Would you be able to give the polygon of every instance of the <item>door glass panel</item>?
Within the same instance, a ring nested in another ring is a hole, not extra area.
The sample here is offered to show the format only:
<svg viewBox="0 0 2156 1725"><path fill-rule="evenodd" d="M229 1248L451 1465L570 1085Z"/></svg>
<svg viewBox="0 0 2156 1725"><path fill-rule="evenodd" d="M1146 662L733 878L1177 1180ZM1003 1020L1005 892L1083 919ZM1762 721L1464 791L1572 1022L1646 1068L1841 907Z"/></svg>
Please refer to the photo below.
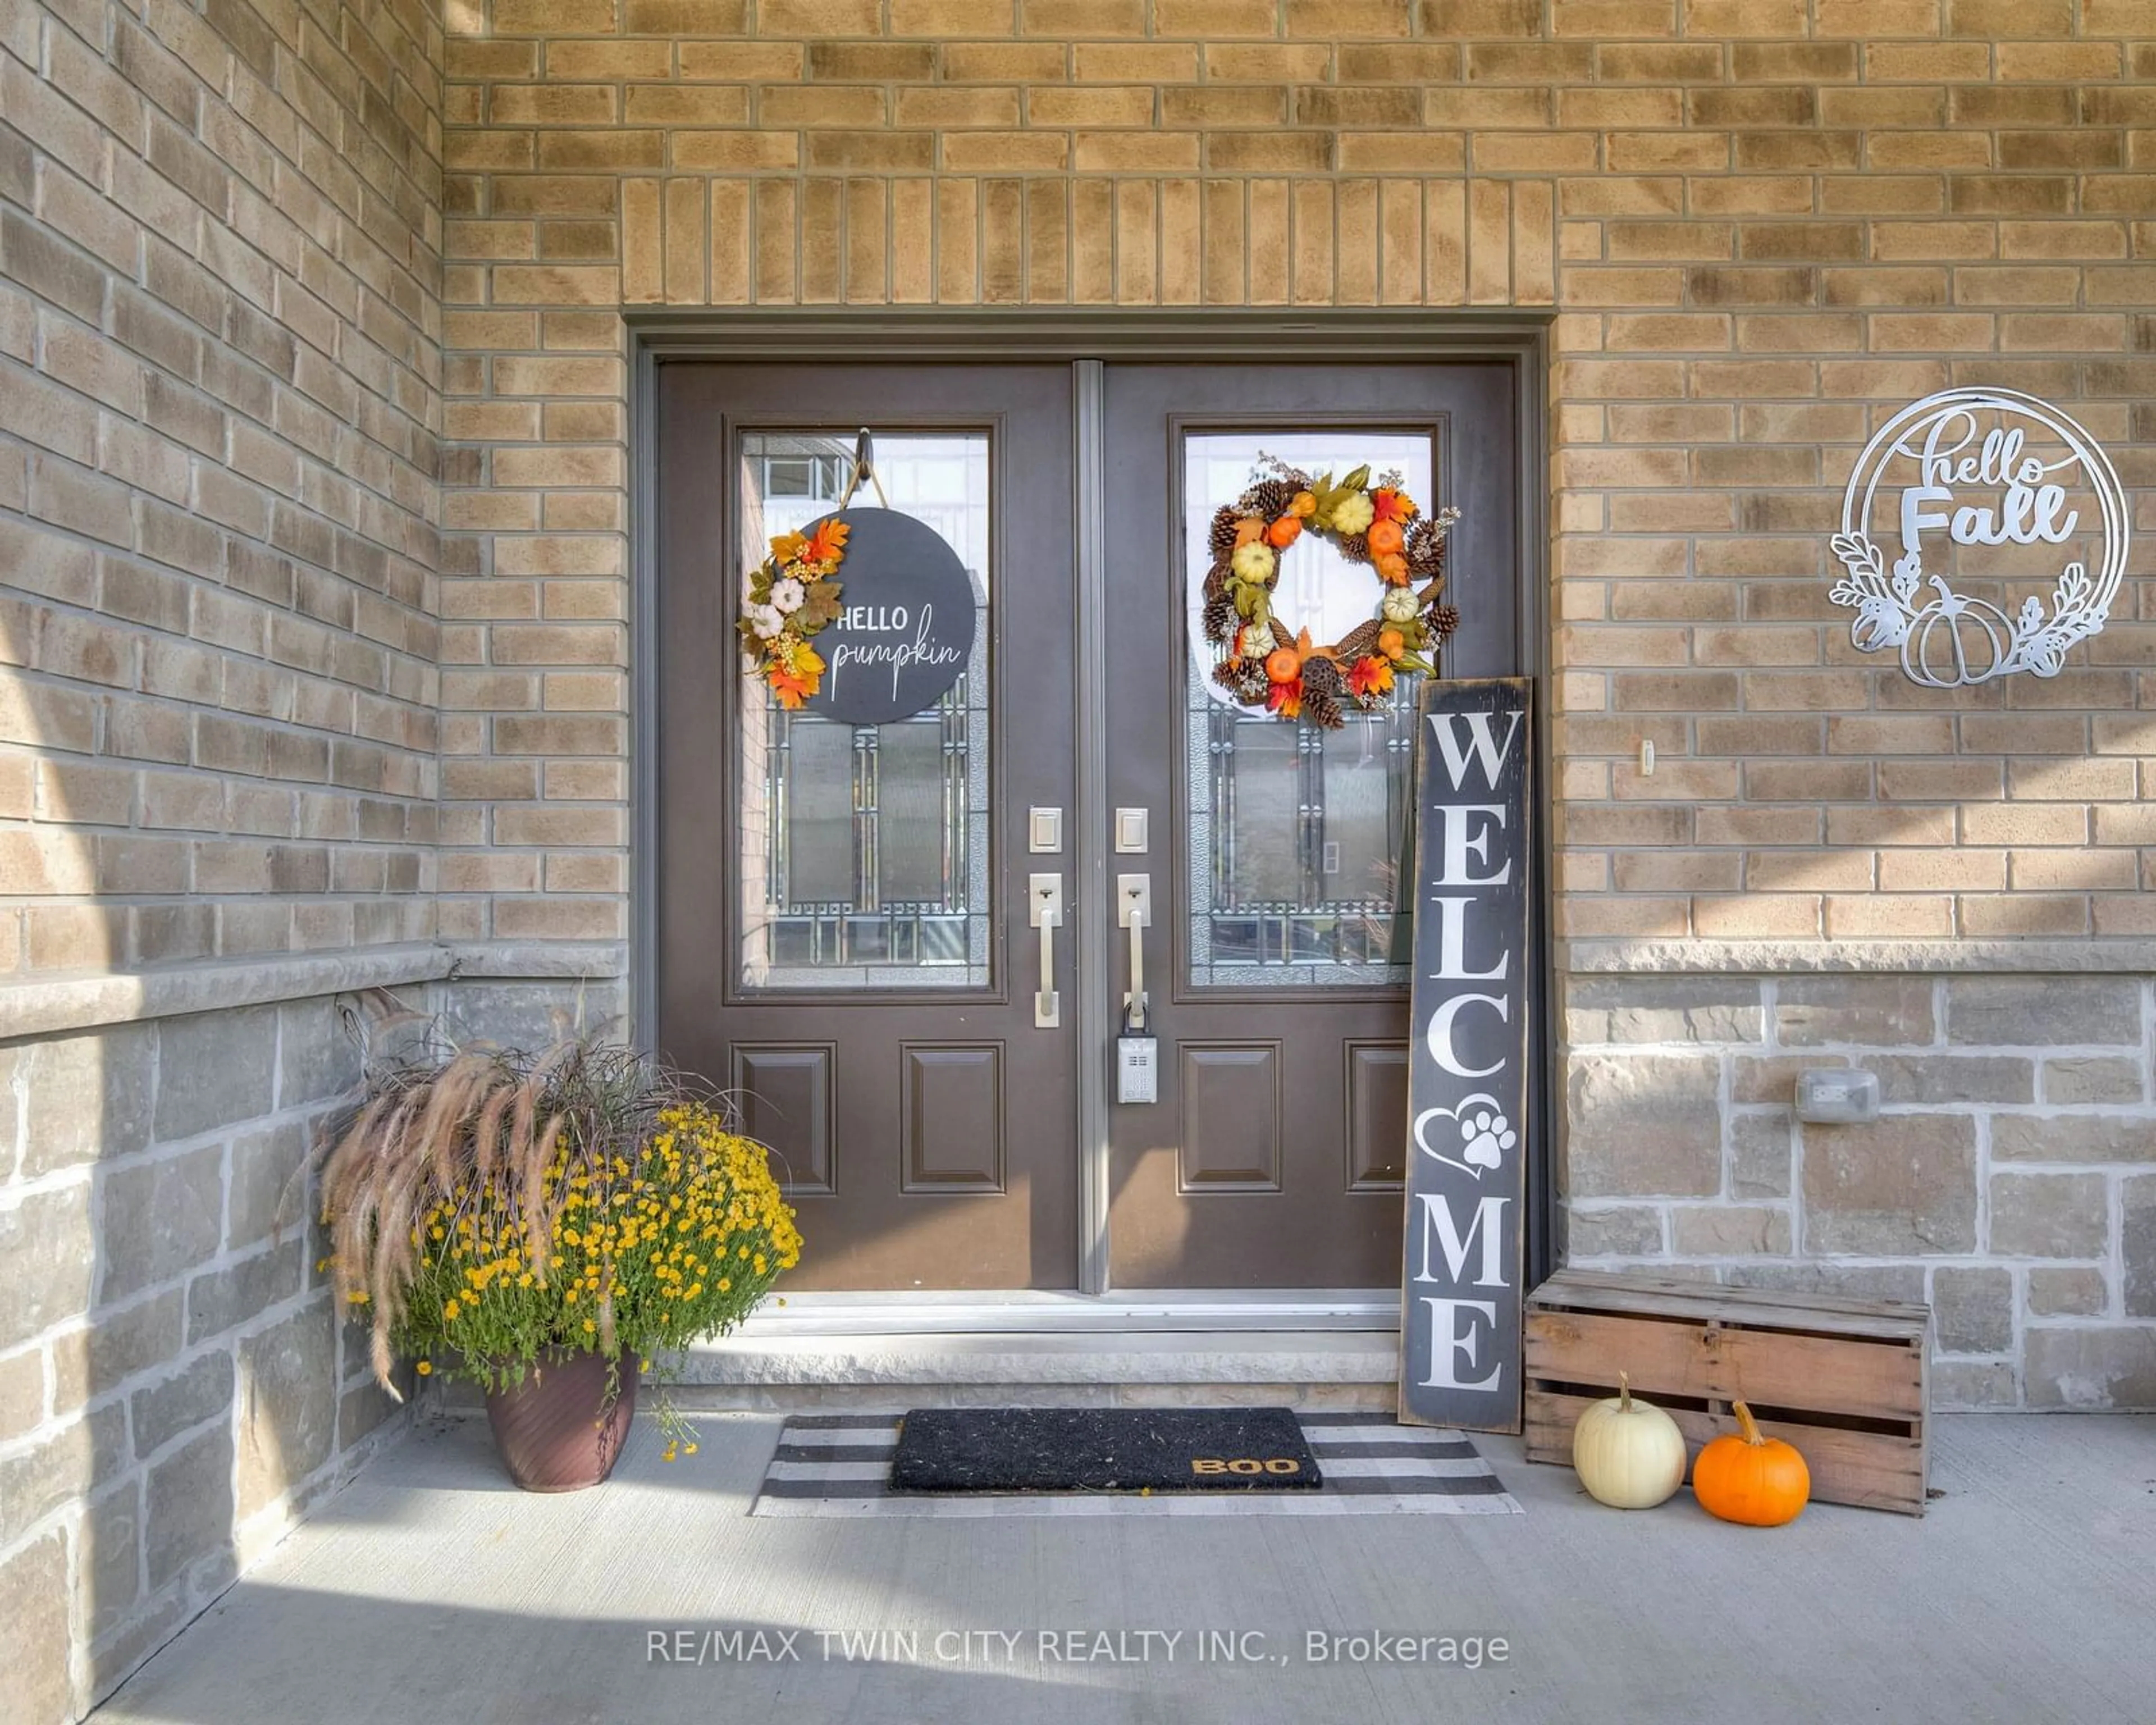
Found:
<svg viewBox="0 0 2156 1725"><path fill-rule="evenodd" d="M1315 474L1341 475L1366 463L1375 475L1394 471L1423 509L1433 509L1434 439L1427 434L1266 432L1186 434L1183 471L1186 573L1185 686L1187 915L1191 983L1233 988L1406 985L1409 924L1406 852L1413 826L1412 757L1419 675L1400 675L1386 704L1371 711L1348 706L1343 729L1331 730L1241 709L1211 678L1214 659L1201 623L1213 515L1247 488L1263 455ZM1274 611L1321 643L1337 640L1373 614L1379 583L1367 566L1350 563L1319 535L1305 534L1281 556Z"/></svg>
<svg viewBox="0 0 2156 1725"><path fill-rule="evenodd" d="M973 581L977 621L971 660L953 687L927 711L891 723L854 727L811 712L782 710L761 678L740 678L737 778L742 799L737 883L742 986L768 990L978 988L990 983L989 762L989 441L985 433L876 434L873 456L883 499L865 485L853 506L888 506L932 526L957 552ZM762 561L771 536L799 528L839 507L851 466L853 435L792 431L746 432L740 439L741 557L746 567ZM873 598L855 588L843 562L838 574L848 603Z"/></svg>

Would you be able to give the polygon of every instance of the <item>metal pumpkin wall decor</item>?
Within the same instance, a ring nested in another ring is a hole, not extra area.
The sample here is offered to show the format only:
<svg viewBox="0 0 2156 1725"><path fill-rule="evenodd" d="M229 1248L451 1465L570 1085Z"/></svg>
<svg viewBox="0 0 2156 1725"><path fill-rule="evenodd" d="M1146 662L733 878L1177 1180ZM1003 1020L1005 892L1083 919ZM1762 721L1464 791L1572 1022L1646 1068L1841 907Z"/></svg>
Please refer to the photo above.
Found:
<svg viewBox="0 0 2156 1725"><path fill-rule="evenodd" d="M1960 388L1931 395L1902 409L1878 429L1859 457L1845 490L1840 529L1830 543L1846 574L1830 592L1834 603L1854 610L1851 644L1864 653L1897 649L1904 671L1917 684L1938 690L1968 686L2021 671L2045 678L2057 675L2071 648L2102 631L2123 580L2129 542L2130 505L2117 474L2092 436L2067 414L2034 397L2005 388ZM2015 606L2010 592L2035 578L2053 582L2050 602L2029 593Z"/></svg>

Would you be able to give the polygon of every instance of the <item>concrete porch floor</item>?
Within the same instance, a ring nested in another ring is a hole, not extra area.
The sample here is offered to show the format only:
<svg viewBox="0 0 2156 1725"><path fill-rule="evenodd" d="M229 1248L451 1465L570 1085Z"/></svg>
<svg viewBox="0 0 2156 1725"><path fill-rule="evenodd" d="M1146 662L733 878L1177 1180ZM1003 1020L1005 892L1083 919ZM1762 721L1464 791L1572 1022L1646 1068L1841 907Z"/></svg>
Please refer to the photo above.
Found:
<svg viewBox="0 0 2156 1725"><path fill-rule="evenodd" d="M1823 1506L1771 1532L1714 1522L1684 1493L1657 1512L1628 1515L1593 1505L1565 1469L1527 1465L1513 1440L1478 1440L1527 1513L1502 1517L934 1521L748 1518L747 1512L779 1427L776 1414L703 1414L701 1455L668 1467L647 1420L607 1488L557 1498L518 1494L500 1473L483 1420L434 1419L382 1456L125 1686L95 1717L108 1725L372 1725L378 1721L665 1725L731 1722L1288 1722L1480 1720L1629 1722L2113 1722L2156 1717L2156 1417L1959 1415L1938 1420L1932 1475L1943 1495L1923 1520ZM1307 1661L1306 1632L1373 1630L1506 1638L1510 1657L1480 1668ZM667 1665L649 1659L649 1631L710 1628L798 1634L798 1661ZM1146 1663L1043 1661L1039 1631L1182 1631L1174 1658L1157 1640ZM1202 1630L1263 1633L1262 1662L1199 1662L1193 1643ZM916 1631L920 1656L845 1658L836 1635ZM938 1660L935 1636L970 1631L975 1658ZM1009 1657L996 1630L1023 1637Z"/></svg>

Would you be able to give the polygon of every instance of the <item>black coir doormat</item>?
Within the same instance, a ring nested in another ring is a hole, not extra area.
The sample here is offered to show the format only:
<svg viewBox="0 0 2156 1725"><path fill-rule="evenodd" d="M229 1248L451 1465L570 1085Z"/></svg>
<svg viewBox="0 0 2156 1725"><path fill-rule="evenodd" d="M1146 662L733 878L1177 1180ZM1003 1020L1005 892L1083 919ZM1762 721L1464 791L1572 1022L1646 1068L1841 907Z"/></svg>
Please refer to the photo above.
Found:
<svg viewBox="0 0 2156 1725"><path fill-rule="evenodd" d="M1319 1466L1291 1410L1279 1408L1084 1409L921 1409L905 1414L889 1477L891 1491L921 1492L1147 1491L1236 1491L1315 1489L1322 1484Z"/></svg>

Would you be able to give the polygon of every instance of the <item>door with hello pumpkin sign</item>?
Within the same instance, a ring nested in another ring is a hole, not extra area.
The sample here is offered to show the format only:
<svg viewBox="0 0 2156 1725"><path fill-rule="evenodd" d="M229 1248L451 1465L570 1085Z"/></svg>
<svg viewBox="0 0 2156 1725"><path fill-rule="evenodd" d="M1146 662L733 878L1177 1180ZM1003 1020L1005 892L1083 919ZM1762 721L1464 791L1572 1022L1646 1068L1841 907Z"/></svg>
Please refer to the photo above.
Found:
<svg viewBox="0 0 2156 1725"><path fill-rule="evenodd" d="M677 361L657 366L655 1044L734 1096L747 1129L773 1147L808 1244L795 1288L898 1291L1388 1290L1398 1287L1405 1104L1414 653L1300 712L1219 675L1214 516L1270 473L1351 478L1431 516L1454 502L1445 597L1461 614L1442 668L1482 675L1517 670L1515 375L1506 365L765 364ZM1267 579L1283 642L1338 643L1383 614L1369 537L1312 531L1278 548ZM788 643L807 626L815 676ZM851 552L815 530L847 523ZM775 539L798 560L764 567Z"/></svg>

